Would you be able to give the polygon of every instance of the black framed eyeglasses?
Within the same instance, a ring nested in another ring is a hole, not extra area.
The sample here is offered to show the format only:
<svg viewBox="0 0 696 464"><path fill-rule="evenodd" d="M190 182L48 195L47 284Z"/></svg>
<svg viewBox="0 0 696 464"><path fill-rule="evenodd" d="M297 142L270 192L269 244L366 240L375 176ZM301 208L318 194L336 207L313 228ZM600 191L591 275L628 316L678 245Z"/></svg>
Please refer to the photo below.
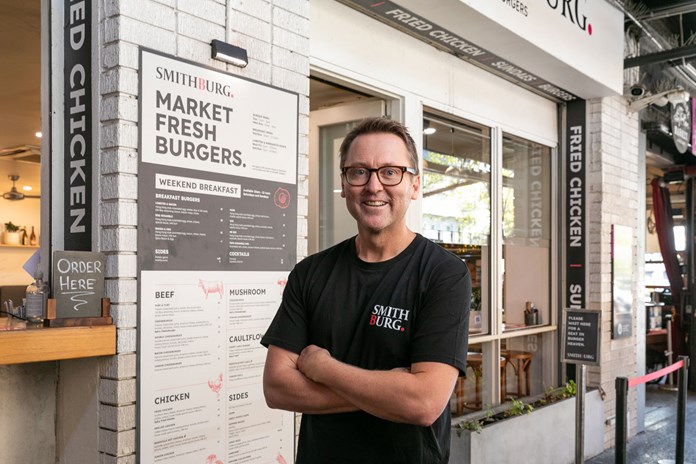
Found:
<svg viewBox="0 0 696 464"><path fill-rule="evenodd" d="M363 186L368 183L372 173L376 173L379 181L385 186L395 186L401 183L405 172L416 175L417 172L415 168L400 166L384 166L379 168L355 167L341 167L341 172L348 184L352 186Z"/></svg>

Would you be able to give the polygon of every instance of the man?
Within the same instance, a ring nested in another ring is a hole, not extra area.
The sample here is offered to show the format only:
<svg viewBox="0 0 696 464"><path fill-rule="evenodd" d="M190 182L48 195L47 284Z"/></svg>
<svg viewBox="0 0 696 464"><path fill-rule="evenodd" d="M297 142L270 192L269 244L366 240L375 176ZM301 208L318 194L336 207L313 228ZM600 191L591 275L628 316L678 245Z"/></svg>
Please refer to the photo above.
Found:
<svg viewBox="0 0 696 464"><path fill-rule="evenodd" d="M347 135L339 149L342 186L341 195L358 226L358 235L300 262L290 275L279 311L261 342L268 348L264 377L264 391L268 406L303 413L297 455L297 464L384 463L447 463L449 459L450 427L449 401L459 372L465 371L471 279L467 267L460 259L407 228L405 217L410 201L417 198L420 188L417 152L412 138L402 124L382 117L365 120Z"/></svg>

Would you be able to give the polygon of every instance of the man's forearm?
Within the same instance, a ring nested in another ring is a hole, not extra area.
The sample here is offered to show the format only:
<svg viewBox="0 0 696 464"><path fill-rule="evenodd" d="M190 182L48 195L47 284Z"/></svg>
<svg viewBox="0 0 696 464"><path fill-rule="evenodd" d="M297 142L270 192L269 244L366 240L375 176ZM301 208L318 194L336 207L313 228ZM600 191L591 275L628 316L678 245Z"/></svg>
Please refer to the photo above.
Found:
<svg viewBox="0 0 696 464"><path fill-rule="evenodd" d="M327 387L360 409L383 419L426 426L432 424L442 412L450 396L457 377L457 370L453 367L438 363L415 363L410 371L403 369L384 371L366 370L340 362L332 358L326 351L316 347L310 347L301 354L298 363L299 369L313 380Z"/></svg>

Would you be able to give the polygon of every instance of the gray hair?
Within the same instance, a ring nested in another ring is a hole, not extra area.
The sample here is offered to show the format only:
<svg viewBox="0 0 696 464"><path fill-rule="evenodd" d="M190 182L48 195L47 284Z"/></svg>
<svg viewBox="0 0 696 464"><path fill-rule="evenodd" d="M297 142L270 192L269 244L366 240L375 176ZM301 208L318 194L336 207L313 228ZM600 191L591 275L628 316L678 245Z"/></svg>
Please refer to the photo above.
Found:
<svg viewBox="0 0 696 464"><path fill-rule="evenodd" d="M395 135L403 141L407 149L412 166L418 175L418 157L415 143L408 130L404 125L399 122L383 117L366 118L350 131L344 139L339 149L339 159L341 168L345 165L347 155L354 140L361 135L376 133L386 133Z"/></svg>

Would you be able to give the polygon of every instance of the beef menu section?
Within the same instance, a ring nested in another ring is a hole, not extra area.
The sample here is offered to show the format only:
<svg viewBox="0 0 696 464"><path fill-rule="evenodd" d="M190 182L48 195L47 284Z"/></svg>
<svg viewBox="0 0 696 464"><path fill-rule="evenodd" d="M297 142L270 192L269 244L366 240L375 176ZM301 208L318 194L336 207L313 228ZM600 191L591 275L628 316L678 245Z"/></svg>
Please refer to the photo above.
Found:
<svg viewBox="0 0 696 464"><path fill-rule="evenodd" d="M138 380L139 422L139 453L141 462L181 464L281 463L292 462L294 445L294 414L267 408L262 391L262 375L266 351L259 343L279 305L289 271L296 261L297 198L297 129L298 95L163 54L141 49L140 130L140 160L138 168L139 368Z"/></svg>

